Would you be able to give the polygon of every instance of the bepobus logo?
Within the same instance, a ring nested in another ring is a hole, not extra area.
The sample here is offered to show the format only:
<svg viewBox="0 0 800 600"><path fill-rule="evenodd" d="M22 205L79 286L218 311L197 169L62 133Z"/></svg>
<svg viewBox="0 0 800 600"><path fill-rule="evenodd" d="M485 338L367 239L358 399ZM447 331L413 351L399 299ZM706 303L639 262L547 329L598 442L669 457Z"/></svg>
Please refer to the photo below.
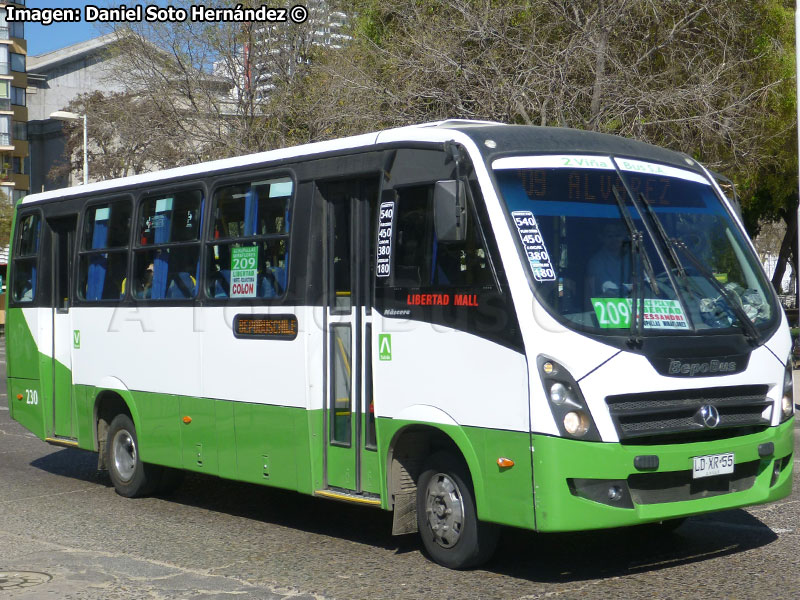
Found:
<svg viewBox="0 0 800 600"><path fill-rule="evenodd" d="M699 362L691 363L678 360L671 360L668 372L671 375L680 375L693 376L706 374L727 373L735 372L738 364L734 361L722 361L717 359L706 362Z"/></svg>

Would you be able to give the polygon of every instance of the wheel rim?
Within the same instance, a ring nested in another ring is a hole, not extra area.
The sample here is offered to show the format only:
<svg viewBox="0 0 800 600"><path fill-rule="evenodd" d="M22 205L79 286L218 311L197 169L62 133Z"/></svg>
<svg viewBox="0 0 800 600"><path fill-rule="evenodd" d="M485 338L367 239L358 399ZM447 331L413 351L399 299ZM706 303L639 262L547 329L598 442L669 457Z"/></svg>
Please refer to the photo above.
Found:
<svg viewBox="0 0 800 600"><path fill-rule="evenodd" d="M461 492L458 486L452 478L446 474L438 473L430 479L426 489L426 513L428 525L437 544L444 548L452 548L459 540L463 530L464 512L464 506Z"/></svg>
<svg viewBox="0 0 800 600"><path fill-rule="evenodd" d="M138 458L135 443L130 433L125 430L120 430L115 435L112 443L115 469L122 480L126 482L131 480L134 474Z"/></svg>

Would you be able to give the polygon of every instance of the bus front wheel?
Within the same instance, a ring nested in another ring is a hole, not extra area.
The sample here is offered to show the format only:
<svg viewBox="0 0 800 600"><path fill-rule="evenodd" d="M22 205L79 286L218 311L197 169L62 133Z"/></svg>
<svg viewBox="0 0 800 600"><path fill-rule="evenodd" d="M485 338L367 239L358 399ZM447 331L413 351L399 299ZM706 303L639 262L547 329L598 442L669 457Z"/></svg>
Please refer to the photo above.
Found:
<svg viewBox="0 0 800 600"><path fill-rule="evenodd" d="M139 453L138 439L132 420L125 414L118 414L112 421L109 427L106 448L106 463L111 480L117 493L122 496L131 498L146 495L152 492L159 480L158 466L142 463Z"/></svg>
<svg viewBox="0 0 800 600"><path fill-rule="evenodd" d="M497 544L498 534L497 527L478 521L471 481L466 466L450 453L438 453L429 459L419 478L417 486L417 517L419 531L426 551L435 562L452 569L464 569L477 566L487 561L493 553Z"/></svg>

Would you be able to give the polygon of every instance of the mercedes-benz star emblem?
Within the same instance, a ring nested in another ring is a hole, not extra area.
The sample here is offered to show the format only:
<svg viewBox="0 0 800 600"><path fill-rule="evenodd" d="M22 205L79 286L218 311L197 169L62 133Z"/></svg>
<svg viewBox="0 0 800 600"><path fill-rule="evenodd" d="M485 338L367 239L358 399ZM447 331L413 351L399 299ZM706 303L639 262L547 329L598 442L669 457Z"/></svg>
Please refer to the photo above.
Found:
<svg viewBox="0 0 800 600"><path fill-rule="evenodd" d="M716 428L720 422L720 416L718 410L713 405L704 405L698 410L698 415L703 425L708 428Z"/></svg>

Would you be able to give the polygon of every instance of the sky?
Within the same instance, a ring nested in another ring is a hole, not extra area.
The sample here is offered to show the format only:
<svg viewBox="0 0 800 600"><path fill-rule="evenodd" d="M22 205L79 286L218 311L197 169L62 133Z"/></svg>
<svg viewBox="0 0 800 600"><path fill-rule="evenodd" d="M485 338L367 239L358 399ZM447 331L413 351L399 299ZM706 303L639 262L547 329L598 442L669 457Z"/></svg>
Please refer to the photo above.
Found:
<svg viewBox="0 0 800 600"><path fill-rule="evenodd" d="M33 56L42 54L102 35L102 33L94 24L83 22L77 23L55 23L48 26L29 22L25 24L25 35L28 45L28 55ZM26 8L78 8L82 10L88 2L79 2L72 0L27 0Z"/></svg>
<svg viewBox="0 0 800 600"><path fill-rule="evenodd" d="M87 23L82 21L78 23L56 23L46 26L37 23L29 22L25 23L25 35L28 45L28 56L35 56L49 52L102 35L108 31L100 24ZM93 2L79 2L72 0L27 0L26 8L36 9L51 8L80 8L82 16L86 4L93 4L100 7L113 6L124 4L128 7L152 4L164 5L169 4L164 0L147 0L140 2L133 0L127 1L97 0Z"/></svg>

